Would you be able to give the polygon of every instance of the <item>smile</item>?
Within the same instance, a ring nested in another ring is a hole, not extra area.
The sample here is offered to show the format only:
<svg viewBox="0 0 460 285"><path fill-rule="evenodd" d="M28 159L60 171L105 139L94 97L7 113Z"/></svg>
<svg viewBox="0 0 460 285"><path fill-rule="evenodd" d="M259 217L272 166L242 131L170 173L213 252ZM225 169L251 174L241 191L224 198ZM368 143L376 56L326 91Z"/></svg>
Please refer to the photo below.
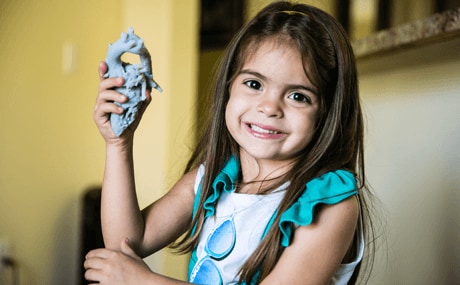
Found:
<svg viewBox="0 0 460 285"><path fill-rule="evenodd" d="M268 130L252 124L248 124L249 128L250 128L254 131L259 133L272 134L279 134L282 133L276 130Z"/></svg>
<svg viewBox="0 0 460 285"><path fill-rule="evenodd" d="M260 124L256 125L251 123L245 123L246 129L255 137L262 139L271 139L269 140L282 138L287 134L279 130L278 130L271 126L261 125Z"/></svg>

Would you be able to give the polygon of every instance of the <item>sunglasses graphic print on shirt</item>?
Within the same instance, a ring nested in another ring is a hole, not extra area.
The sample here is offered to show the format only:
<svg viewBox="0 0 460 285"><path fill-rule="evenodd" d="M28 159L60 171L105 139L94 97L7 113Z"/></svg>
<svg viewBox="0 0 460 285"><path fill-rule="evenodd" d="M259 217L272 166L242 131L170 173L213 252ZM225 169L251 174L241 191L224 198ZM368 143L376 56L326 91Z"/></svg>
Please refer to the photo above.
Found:
<svg viewBox="0 0 460 285"><path fill-rule="evenodd" d="M226 219L209 234L204 248L206 255L197 262L190 276L190 282L198 284L209 285L223 284L221 272L214 261L222 260L230 254L234 248L236 240L236 231L233 216L232 214L228 219Z"/></svg>

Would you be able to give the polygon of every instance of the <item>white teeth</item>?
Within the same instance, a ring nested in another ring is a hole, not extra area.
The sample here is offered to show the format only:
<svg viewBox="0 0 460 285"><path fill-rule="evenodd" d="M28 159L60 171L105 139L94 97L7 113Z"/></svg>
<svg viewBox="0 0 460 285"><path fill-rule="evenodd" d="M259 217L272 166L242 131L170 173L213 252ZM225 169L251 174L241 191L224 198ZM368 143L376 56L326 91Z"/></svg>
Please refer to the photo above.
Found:
<svg viewBox="0 0 460 285"><path fill-rule="evenodd" d="M251 129L255 131L260 133L273 134L277 134L280 132L273 130L267 130L259 127L255 125L250 125Z"/></svg>

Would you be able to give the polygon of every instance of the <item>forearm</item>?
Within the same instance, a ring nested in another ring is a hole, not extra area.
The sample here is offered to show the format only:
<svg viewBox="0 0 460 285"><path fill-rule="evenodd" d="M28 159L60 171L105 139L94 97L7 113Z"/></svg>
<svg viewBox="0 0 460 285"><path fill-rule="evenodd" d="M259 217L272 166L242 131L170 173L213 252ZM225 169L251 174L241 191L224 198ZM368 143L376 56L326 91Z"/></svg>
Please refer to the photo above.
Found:
<svg viewBox="0 0 460 285"><path fill-rule="evenodd" d="M143 239L144 223L139 207L135 188L134 171L132 152L132 144L123 147L116 145L107 145L106 152L106 159L102 191L101 210L101 214L102 228L105 245L107 248L119 250L120 240L126 238L130 239L136 249Z"/></svg>
<svg viewBox="0 0 460 285"><path fill-rule="evenodd" d="M147 285L154 284L171 285L190 284L185 282L158 274L152 271L147 265L133 250L129 241L125 240L120 243L120 250L114 250L103 248L90 251L85 257L84 268L86 269L85 278L103 285Z"/></svg>

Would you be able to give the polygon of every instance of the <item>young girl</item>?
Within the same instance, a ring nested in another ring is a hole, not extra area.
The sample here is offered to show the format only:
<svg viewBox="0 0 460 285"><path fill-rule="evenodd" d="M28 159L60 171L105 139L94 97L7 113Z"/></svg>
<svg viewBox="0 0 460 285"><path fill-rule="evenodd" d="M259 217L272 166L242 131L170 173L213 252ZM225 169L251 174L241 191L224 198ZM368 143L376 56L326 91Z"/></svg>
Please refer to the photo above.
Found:
<svg viewBox="0 0 460 285"><path fill-rule="evenodd" d="M94 116L97 125L106 142L107 157L102 196L102 226L106 248L89 252L85 262L86 278L104 284L179 284L186 283L153 273L140 259L170 244L181 252L191 252L188 282L198 284L354 284L360 270L367 230L364 222L368 217L363 156L363 125L353 53L344 31L331 16L313 7L285 2L275 2L265 8L237 34L229 46L218 71L210 120L206 130L188 164L184 175L167 194L143 210L139 210L136 196L132 160L133 134L138 122L117 138L111 130L109 114L123 112L113 102L123 103L126 98L112 89L123 84L119 78L102 79L107 65L100 65L101 83ZM183 233L185 238L176 241Z"/></svg>

